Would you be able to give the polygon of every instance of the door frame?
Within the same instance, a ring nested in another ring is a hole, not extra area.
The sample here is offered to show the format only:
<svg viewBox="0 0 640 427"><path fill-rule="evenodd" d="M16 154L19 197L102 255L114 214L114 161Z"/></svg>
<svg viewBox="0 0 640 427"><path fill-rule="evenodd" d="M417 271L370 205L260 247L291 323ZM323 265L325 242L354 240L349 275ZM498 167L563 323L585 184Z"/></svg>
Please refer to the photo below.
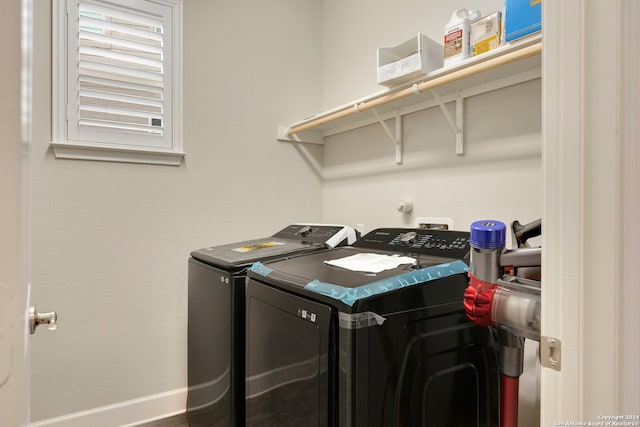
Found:
<svg viewBox="0 0 640 427"><path fill-rule="evenodd" d="M637 241L640 234L637 184L640 180L637 119L640 113L637 76L640 69L637 48L640 41L640 33L635 26L640 9L636 0L565 0L543 2L543 123L544 231L542 313L542 336L561 340L561 371L543 368L541 374L541 427L567 421L598 421L600 416L638 413L637 403L640 399L640 368L637 363L640 335L638 331L640 296L638 289L640 246Z"/></svg>

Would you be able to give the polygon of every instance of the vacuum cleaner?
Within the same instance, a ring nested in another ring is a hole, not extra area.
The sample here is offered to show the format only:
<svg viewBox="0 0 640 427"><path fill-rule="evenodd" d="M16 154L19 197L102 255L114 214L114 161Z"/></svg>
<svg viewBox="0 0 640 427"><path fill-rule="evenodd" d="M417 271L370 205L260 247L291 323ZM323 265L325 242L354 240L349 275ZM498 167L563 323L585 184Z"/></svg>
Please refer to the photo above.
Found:
<svg viewBox="0 0 640 427"><path fill-rule="evenodd" d="M541 219L524 225L515 220L510 227L518 247L510 250L505 248L506 224L495 220L483 220L472 223L470 238L471 252L469 274L469 284L465 291L464 303L467 316L478 325L495 328L499 339L499 365L501 377L500 398L500 427L517 427L518 413L519 378L523 374L524 342L526 338L540 342L541 280L541 247L528 247L527 239L541 235Z"/></svg>

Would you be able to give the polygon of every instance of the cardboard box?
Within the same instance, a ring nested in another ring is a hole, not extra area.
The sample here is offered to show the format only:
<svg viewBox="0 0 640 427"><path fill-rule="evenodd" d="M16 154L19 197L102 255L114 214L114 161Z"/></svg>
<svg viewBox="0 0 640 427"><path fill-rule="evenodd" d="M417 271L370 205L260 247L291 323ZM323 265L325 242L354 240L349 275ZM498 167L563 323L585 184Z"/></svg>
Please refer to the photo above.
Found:
<svg viewBox="0 0 640 427"><path fill-rule="evenodd" d="M471 24L470 37L470 48L471 56L476 56L494 49L500 46L501 42L501 29L502 25L501 18L501 12L494 12Z"/></svg>
<svg viewBox="0 0 640 427"><path fill-rule="evenodd" d="M395 86L404 82L417 78L443 66L443 46L421 33L418 33L417 37L411 39L397 46L393 47L378 48L377 54L378 64L377 71L378 83L387 86Z"/></svg>
<svg viewBox="0 0 640 427"><path fill-rule="evenodd" d="M505 0L505 23L504 30L506 43L537 32L541 30L541 0Z"/></svg>

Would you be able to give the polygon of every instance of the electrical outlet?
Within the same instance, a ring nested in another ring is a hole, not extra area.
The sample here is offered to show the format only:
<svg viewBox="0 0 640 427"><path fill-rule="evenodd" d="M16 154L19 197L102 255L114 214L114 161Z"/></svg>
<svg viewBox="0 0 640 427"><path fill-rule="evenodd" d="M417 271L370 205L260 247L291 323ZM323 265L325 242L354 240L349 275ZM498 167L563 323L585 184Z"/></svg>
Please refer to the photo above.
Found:
<svg viewBox="0 0 640 427"><path fill-rule="evenodd" d="M418 228L438 229L453 230L453 221L451 218L433 217L418 217L415 221L415 227Z"/></svg>

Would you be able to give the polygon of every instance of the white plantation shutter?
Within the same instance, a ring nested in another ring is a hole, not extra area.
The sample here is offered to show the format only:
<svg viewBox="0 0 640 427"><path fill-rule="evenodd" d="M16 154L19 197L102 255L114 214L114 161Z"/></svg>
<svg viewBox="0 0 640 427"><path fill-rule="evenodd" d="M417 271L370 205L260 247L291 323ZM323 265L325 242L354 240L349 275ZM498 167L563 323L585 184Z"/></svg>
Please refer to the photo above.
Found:
<svg viewBox="0 0 640 427"><path fill-rule="evenodd" d="M77 57L69 56L68 128L69 139L107 143L121 143L125 141L130 145L171 148L170 123L171 113L167 99L171 92L171 81L167 76L170 71L169 63L165 61L165 33L171 23L167 16L168 8L154 3L129 1L126 7L100 1L81 1L73 3L69 12L70 33L69 47L77 52Z"/></svg>

